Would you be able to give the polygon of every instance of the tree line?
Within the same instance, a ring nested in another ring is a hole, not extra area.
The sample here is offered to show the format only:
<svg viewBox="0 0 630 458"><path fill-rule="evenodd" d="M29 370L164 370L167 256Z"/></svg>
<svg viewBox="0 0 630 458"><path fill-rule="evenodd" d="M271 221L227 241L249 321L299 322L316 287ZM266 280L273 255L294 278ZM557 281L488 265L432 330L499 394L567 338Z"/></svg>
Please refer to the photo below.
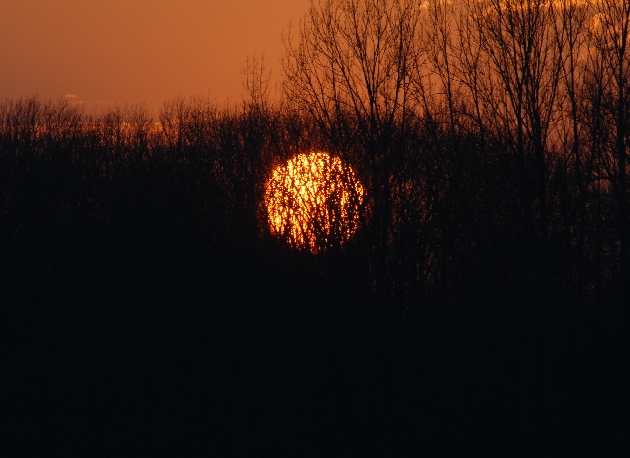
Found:
<svg viewBox="0 0 630 458"><path fill-rule="evenodd" d="M309 149L329 150L355 168L366 187L370 212L363 212L363 227L354 244L356 262L363 267L364 288L381 306L405 309L428 294L435 301L452 301L507 285L535 303L599 303L630 280L628 212L629 62L627 47L629 8L627 2L545 1L433 2L417 4L384 0L346 1L315 1L295 32L291 28L285 37L284 78L281 97L271 103L264 67L257 60L247 63L243 106L223 108L201 98L170 101L154 116L141 106L118 108L95 116L66 101L8 100L0 104L0 140L4 193L3 229L5 242L25 231L65 225L76 216L112 221L135 199L137 215L182 205L203 222L209 241L229 237L254 243L269 232L263 200L265 182L273 166ZM167 183L179 189L154 192L145 180Z"/></svg>

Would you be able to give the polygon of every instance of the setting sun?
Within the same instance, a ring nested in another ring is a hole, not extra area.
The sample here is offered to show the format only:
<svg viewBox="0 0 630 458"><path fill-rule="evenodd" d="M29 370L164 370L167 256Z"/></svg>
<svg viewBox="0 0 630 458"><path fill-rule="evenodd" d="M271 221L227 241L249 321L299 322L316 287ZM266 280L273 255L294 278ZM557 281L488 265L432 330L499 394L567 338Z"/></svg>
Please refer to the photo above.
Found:
<svg viewBox="0 0 630 458"><path fill-rule="evenodd" d="M274 169L266 184L265 200L271 232L285 239L290 246L301 249L309 249L312 253L316 253L332 244L345 242L353 236L359 224L359 210L363 202L364 188L356 177L355 172L339 158L324 152L312 152L307 154L300 154Z"/></svg>

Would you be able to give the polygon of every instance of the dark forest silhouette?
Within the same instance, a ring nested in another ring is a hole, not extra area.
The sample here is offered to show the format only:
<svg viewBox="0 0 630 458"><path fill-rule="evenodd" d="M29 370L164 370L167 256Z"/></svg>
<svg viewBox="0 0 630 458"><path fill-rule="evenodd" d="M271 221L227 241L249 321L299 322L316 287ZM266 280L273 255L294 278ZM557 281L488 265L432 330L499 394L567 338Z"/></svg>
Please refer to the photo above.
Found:
<svg viewBox="0 0 630 458"><path fill-rule="evenodd" d="M7 376L0 400L0 454L27 450L90 450L105 454L167 450L186 455L211 451L236 454L268 448L310 454L367 452L397 456L406 451L507 447L500 450L619 450L627 433L628 309L630 302L630 200L628 166L630 147L630 5L627 1L523 0L408 3L385 0L315 2L297 30L286 33L282 97L272 103L265 68L255 59L245 69L247 98L238 107L220 107L203 98L168 101L155 117L140 105L92 115L66 101L44 101L36 97L0 102L0 301L0 370ZM263 187L273 168L298 154L315 150L327 151L351 165L366 188L367 211L353 240L331 245L319 254L293 249L269 231Z"/></svg>

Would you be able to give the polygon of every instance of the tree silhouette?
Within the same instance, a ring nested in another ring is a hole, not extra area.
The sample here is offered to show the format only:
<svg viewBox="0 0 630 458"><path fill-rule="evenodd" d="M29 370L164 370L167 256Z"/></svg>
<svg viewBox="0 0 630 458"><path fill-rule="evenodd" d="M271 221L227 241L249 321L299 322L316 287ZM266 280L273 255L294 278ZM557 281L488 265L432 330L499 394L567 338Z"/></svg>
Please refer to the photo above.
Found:
<svg viewBox="0 0 630 458"><path fill-rule="evenodd" d="M385 0L355 1L338 1L326 0L312 3L309 12L301 24L296 43L290 33L285 39L285 57L283 67L286 78L284 90L291 105L312 118L324 136L346 162L358 168L361 180L368 184L367 192L373 214L369 223L373 239L376 285L385 286L388 241L392 233L392 186L402 185L391 180L398 175L404 149L409 133L417 123L412 82L417 75L420 50L419 31L419 13L409 5Z"/></svg>

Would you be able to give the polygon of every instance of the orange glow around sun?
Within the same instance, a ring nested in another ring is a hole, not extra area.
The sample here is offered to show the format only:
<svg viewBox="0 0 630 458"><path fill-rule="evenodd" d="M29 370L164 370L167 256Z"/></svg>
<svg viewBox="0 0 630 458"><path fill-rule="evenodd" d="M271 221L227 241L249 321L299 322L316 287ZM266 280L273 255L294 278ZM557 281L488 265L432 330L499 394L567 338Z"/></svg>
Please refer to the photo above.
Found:
<svg viewBox="0 0 630 458"><path fill-rule="evenodd" d="M313 152L306 154L300 154L274 169L265 186L265 200L271 232L284 239L290 246L300 249L307 249L314 254L333 244L345 242L353 236L359 225L359 210L364 200L364 189L352 169L338 158L323 152Z"/></svg>

